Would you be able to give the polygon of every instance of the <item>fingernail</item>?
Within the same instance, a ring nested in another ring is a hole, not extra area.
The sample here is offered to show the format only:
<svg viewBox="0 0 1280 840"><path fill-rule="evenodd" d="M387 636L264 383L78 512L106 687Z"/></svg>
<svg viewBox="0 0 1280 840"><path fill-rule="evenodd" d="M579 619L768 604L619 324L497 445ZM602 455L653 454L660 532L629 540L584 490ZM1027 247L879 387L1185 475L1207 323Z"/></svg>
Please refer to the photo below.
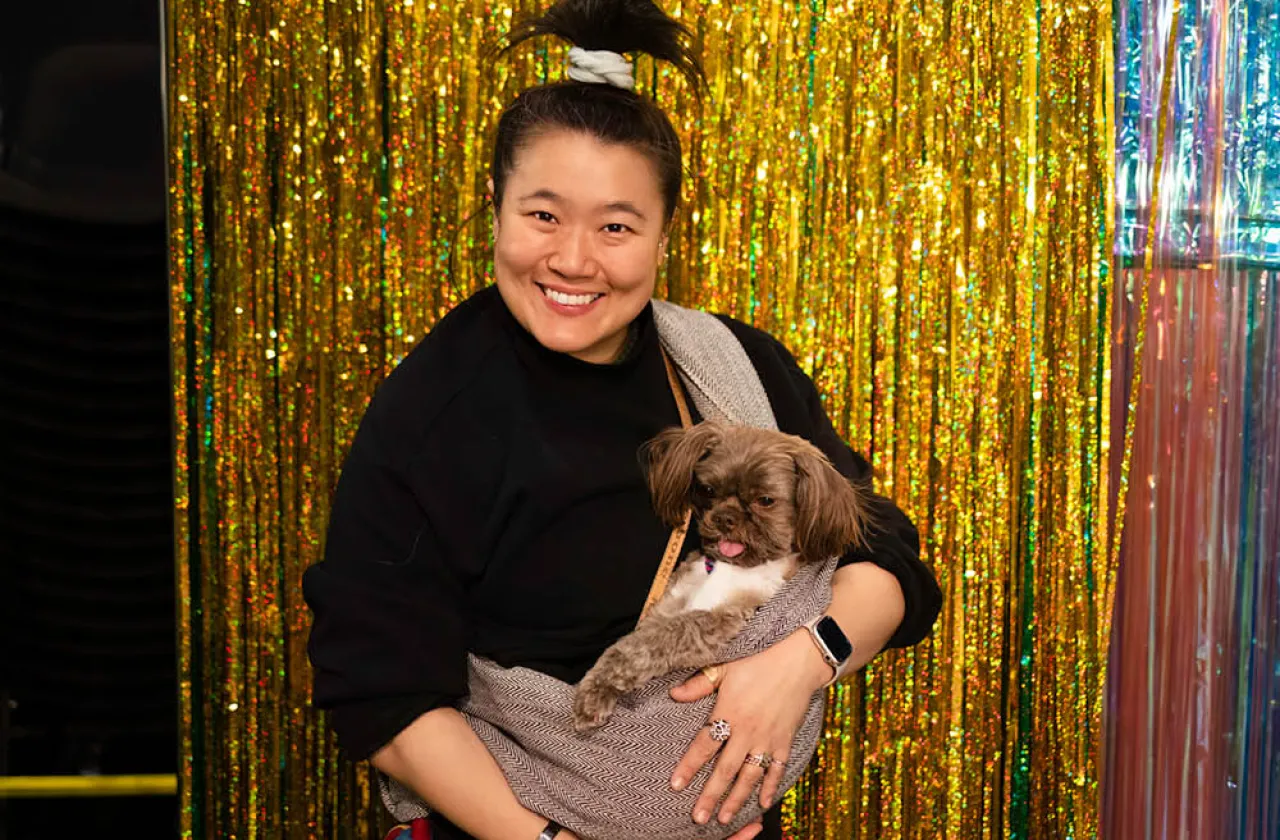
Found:
<svg viewBox="0 0 1280 840"><path fill-rule="evenodd" d="M709 820L709 813L704 810L700 810L694 813L694 822L700 825L704 824Z"/></svg>
<svg viewBox="0 0 1280 840"><path fill-rule="evenodd" d="M720 824L727 824L731 822L735 815L735 813L731 811L727 812L722 812L719 818Z"/></svg>
<svg viewBox="0 0 1280 840"><path fill-rule="evenodd" d="M672 789L678 791L684 788L685 780L682 776L677 775L671 778L670 784Z"/></svg>
<svg viewBox="0 0 1280 840"><path fill-rule="evenodd" d="M768 810L772 804L772 797L765 797L762 802L762 806L764 810Z"/></svg>

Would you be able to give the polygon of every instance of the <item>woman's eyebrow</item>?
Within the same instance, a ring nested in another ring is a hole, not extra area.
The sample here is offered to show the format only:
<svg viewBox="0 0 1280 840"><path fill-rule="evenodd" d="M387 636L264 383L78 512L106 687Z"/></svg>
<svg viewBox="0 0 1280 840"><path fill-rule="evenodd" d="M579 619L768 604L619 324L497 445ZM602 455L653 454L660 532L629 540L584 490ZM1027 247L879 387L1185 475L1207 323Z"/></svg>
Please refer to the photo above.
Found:
<svg viewBox="0 0 1280 840"><path fill-rule="evenodd" d="M541 188L531 193L521 196L518 201L526 201L534 199L543 199L555 202L562 202L563 198L558 194L547 188Z"/></svg>
<svg viewBox="0 0 1280 840"><path fill-rule="evenodd" d="M614 211L627 213L633 215L642 221L646 221L646 216L631 202L623 200L624 201L615 201L604 205L604 210L608 212L614 212Z"/></svg>

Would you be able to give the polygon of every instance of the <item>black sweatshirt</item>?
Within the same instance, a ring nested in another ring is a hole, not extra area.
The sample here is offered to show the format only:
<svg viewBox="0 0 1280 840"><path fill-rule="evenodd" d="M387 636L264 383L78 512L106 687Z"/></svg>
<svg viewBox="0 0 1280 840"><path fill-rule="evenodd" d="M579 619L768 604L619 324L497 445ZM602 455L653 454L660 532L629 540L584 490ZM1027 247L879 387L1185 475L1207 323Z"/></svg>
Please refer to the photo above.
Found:
<svg viewBox="0 0 1280 840"><path fill-rule="evenodd" d="M356 434L336 489L323 561L306 571L303 591L315 617L308 650L315 670L315 705L328 709L341 745L357 760L371 755L421 714L464 697L467 689L466 653L470 651L506 666L527 666L575 684L605 649L634 627L670 533L653 513L638 455L641 444L680 420L664 369L650 306L634 323L632 345L616 365L594 365L545 349L513 319L494 286L475 294L443 319L378 388ZM867 477L869 466L836 436L812 383L781 344L758 329L722 317L746 350L766 389L780 429L812 441L850 479ZM905 596L906 616L888 646L909 646L927 636L939 612L942 595L930 570L920 561L917 531L901 510L879 496L873 510L879 526L867 549L850 553L841 564L869 560L896 575ZM693 532L685 551L697 546Z"/></svg>

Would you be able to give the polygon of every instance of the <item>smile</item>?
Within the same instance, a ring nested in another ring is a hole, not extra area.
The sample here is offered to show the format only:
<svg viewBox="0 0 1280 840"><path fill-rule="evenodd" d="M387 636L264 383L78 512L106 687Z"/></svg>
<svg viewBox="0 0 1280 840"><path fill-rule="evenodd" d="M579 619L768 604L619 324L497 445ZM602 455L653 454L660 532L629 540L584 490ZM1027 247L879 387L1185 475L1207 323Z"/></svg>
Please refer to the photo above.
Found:
<svg viewBox="0 0 1280 840"><path fill-rule="evenodd" d="M546 298L552 302L561 306L587 306L604 296L603 293L569 294L554 290L538 284Z"/></svg>

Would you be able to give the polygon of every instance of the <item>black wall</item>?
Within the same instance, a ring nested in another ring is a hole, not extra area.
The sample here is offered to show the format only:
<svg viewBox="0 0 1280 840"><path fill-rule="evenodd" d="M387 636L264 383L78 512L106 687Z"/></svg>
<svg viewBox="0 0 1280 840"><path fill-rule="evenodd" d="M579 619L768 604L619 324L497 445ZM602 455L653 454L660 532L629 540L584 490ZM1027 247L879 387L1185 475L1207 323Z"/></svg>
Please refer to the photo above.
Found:
<svg viewBox="0 0 1280 840"><path fill-rule="evenodd" d="M176 642L173 565L164 173L159 59L128 45L160 46L160 4L153 0L0 0L0 707L0 775L30 775L175 773L177 767ZM51 836L157 838L176 837L176 800L172 797L0 799L0 840L34 840ZM67 47L96 46L65 61Z"/></svg>
<svg viewBox="0 0 1280 840"><path fill-rule="evenodd" d="M59 48L83 43L126 42L158 44L160 36L160 0L3 0L0 4L0 110L4 123L0 136L11 139L11 133L25 106L25 95L35 64Z"/></svg>

